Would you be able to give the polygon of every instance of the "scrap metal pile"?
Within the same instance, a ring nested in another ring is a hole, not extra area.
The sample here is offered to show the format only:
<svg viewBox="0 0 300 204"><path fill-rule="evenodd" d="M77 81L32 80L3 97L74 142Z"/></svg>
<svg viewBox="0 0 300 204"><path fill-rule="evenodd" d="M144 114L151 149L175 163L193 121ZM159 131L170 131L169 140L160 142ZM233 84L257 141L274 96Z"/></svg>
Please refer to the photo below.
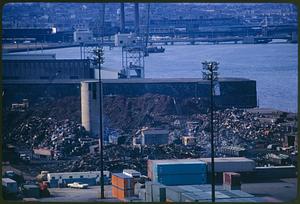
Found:
<svg viewBox="0 0 300 204"><path fill-rule="evenodd" d="M164 159L210 157L210 142L209 111L204 104L208 103L195 98L180 100L167 96L146 94L140 97L127 98L120 96L107 96L104 100L105 128L107 134L117 131L120 136L125 138L123 142L116 144L106 144L104 151L105 168L113 172L127 168L133 168L145 173L147 159ZM21 149L46 148L59 152L61 156L56 163L43 164L33 167L36 171L47 170L55 172L66 171L76 171L99 170L100 164L100 157L98 153L90 153L89 144L85 141L93 140L85 129L80 125L80 97L66 97L53 101L41 100L34 104L25 112L16 112L5 110L4 115L4 135L3 140L4 144L12 144ZM234 109L219 110L215 111L214 118L216 141L216 156L222 156L219 150L225 146L240 146L254 153L258 143L262 142L266 145L275 144L282 146L285 134L295 134L287 130L284 124L298 121L296 116L291 117L283 112L268 116L246 110ZM165 128L169 130L170 144L152 146L136 147L132 145L132 138L137 130L144 126ZM196 144L184 146L181 139L185 135L196 137ZM264 153L251 154L251 158L259 160L268 152Z"/></svg>

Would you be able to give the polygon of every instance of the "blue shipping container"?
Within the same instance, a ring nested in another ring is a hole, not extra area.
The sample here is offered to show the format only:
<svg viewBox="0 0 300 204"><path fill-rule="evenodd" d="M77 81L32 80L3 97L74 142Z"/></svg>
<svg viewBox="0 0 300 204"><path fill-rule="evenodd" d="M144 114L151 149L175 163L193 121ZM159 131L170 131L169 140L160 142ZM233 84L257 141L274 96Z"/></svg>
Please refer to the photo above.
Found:
<svg viewBox="0 0 300 204"><path fill-rule="evenodd" d="M206 184L207 182L207 175L205 174L187 174L185 175L167 175L159 176L156 178L159 183L166 185L197 185Z"/></svg>
<svg viewBox="0 0 300 204"><path fill-rule="evenodd" d="M204 163L179 163L177 164L159 164L155 165L154 170L154 172L157 172L157 175L164 175L177 174L175 175L182 174L205 174L207 173L206 164Z"/></svg>

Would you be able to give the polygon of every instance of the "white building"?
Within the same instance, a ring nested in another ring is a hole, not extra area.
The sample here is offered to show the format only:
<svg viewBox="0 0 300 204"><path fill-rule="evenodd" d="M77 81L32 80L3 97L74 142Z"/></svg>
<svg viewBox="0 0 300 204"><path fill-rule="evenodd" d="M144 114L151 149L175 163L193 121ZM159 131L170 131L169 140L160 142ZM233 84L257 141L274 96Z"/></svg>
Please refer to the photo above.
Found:
<svg viewBox="0 0 300 204"><path fill-rule="evenodd" d="M115 35L115 46L120 47L128 46L132 46L136 44L137 43L137 39L136 35L132 33L128 34L119 33Z"/></svg>
<svg viewBox="0 0 300 204"><path fill-rule="evenodd" d="M74 43L75 42L88 42L93 40L93 33L90 31L86 29L77 29L73 34Z"/></svg>

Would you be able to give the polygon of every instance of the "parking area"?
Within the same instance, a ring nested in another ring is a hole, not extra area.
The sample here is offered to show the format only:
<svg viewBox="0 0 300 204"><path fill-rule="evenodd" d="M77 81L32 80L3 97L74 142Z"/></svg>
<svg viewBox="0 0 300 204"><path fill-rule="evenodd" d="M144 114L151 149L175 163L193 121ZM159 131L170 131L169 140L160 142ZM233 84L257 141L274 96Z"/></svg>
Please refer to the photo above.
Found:
<svg viewBox="0 0 300 204"><path fill-rule="evenodd" d="M295 200L297 196L297 178L291 178L287 179L281 179L277 181L272 182L256 183L246 183L242 184L242 190L246 192L259 197L263 196L270 197L274 198L280 201L286 202Z"/></svg>
<svg viewBox="0 0 300 204"><path fill-rule="evenodd" d="M44 202L95 202L99 201L104 202L119 202L119 200L112 198L111 193L111 186L106 184L105 189L105 199L103 200L100 199L100 186L91 186L87 189L64 188L49 188L50 194L51 192L51 197L38 199L39 201Z"/></svg>

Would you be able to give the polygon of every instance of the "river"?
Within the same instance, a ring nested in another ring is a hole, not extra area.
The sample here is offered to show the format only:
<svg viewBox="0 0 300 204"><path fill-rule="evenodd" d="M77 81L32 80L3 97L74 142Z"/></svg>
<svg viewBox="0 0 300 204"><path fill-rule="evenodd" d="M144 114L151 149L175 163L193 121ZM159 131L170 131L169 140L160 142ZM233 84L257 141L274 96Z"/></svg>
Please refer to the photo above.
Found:
<svg viewBox="0 0 300 204"><path fill-rule="evenodd" d="M145 72L146 78L176 78L181 77L186 78L201 77L202 62L206 60L214 60L220 63L219 68L220 77L240 77L252 79L257 81L258 102L260 107L274 108L279 110L297 112L298 84L298 44L273 43L275 44L219 44L211 45L207 44L199 45L174 45L164 46L166 49L165 53L150 54L150 56L145 58ZM105 48L105 60L104 67L119 70L121 66L121 48L115 48L111 49ZM56 53L56 59L69 59L80 58L80 50L78 47L67 48L48 50L44 50L43 53ZM41 51L32 51L29 53L41 53Z"/></svg>

